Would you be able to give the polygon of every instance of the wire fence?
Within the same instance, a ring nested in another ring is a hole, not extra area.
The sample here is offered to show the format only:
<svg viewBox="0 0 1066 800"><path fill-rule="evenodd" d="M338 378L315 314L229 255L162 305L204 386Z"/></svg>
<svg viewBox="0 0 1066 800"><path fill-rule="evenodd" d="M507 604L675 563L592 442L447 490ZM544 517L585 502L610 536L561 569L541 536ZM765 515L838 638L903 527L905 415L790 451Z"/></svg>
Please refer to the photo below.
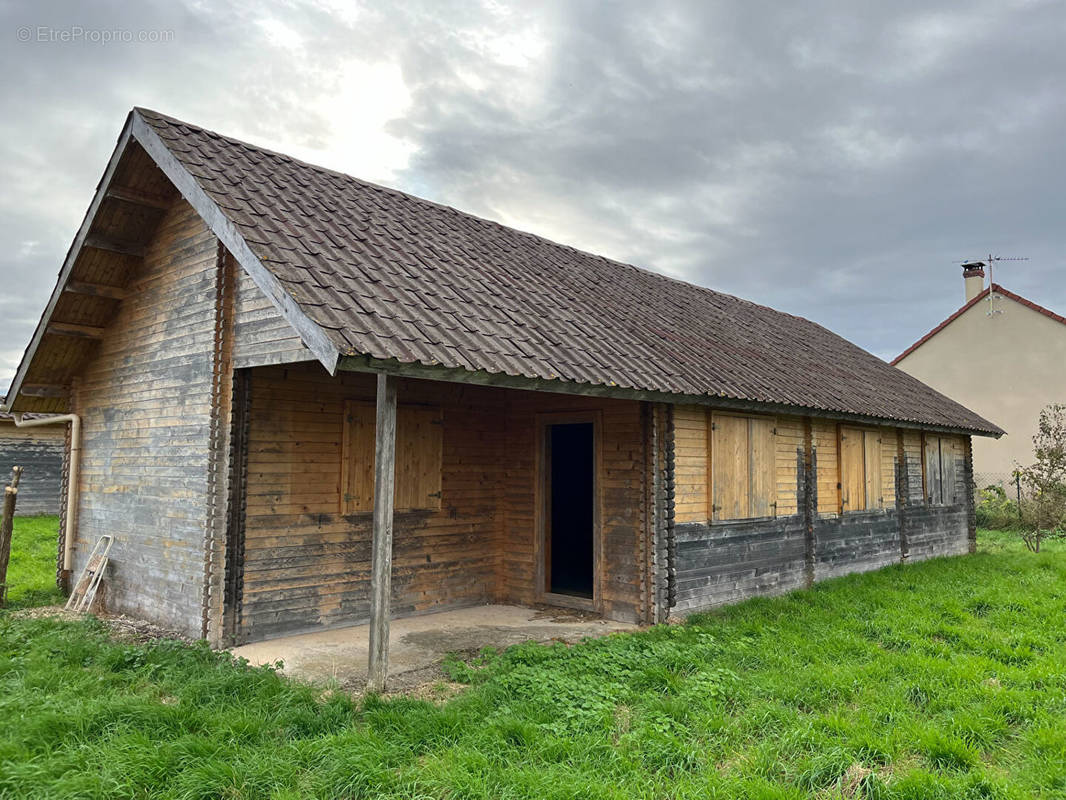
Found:
<svg viewBox="0 0 1066 800"><path fill-rule="evenodd" d="M1020 479L1012 472L986 472L974 471L974 477L977 499L979 500L981 491L990 487L999 487L1003 489L1007 497L1020 503L1022 497L1022 489Z"/></svg>

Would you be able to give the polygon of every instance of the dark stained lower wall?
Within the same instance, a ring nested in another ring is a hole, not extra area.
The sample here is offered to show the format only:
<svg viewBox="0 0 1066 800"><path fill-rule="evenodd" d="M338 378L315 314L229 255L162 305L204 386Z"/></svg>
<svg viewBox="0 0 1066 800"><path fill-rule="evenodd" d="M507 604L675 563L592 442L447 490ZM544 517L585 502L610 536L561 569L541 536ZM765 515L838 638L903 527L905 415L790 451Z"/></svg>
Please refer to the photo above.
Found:
<svg viewBox="0 0 1066 800"><path fill-rule="evenodd" d="M783 518L721 523L688 523L676 525L678 598L672 612L682 614L740 601L754 596L780 594L828 578L941 556L960 555L970 551L972 530L972 488L968 482L958 488L966 503L941 507L926 505L922 496L920 468L917 472L918 489L914 491L911 466L906 459L901 469L895 507L887 510L817 514L817 481L805 481L802 462L798 470L798 495L805 498L803 513Z"/></svg>
<svg viewBox="0 0 1066 800"><path fill-rule="evenodd" d="M63 427L56 425L58 436L38 437L22 436L18 437L6 436L6 431L0 430L0 483L6 485L10 477L12 467L18 465L23 467L16 507L16 513L21 516L45 514L55 515L60 513L60 499L62 484L62 469L65 443Z"/></svg>
<svg viewBox="0 0 1066 800"><path fill-rule="evenodd" d="M818 518L814 524L814 579L820 580L850 573L873 570L902 561L900 514L895 510L884 511L852 512L828 518Z"/></svg>
<svg viewBox="0 0 1066 800"><path fill-rule="evenodd" d="M681 613L735 602L757 595L779 594L806 586L805 555L805 523L802 514L777 519L727 523L686 523L675 526L677 542L677 603L673 610Z"/></svg>
<svg viewBox="0 0 1066 800"><path fill-rule="evenodd" d="M934 557L965 554L970 551L968 531L968 506L962 505L939 507L922 505L904 509L902 523L908 546L907 558L911 561L919 561Z"/></svg>

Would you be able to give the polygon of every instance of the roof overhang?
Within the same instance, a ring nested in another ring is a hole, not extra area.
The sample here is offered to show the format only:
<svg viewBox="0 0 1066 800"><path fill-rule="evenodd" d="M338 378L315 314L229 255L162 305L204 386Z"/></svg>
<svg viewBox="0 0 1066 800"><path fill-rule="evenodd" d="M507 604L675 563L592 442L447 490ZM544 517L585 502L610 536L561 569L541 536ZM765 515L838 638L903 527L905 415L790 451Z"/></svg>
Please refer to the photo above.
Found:
<svg viewBox="0 0 1066 800"><path fill-rule="evenodd" d="M27 379L47 333L58 332L87 339L99 338L101 329L55 321L56 310L66 291L86 292L121 300L116 287L88 287L72 284L72 273L85 247L106 247L126 257L136 257L140 249L135 245L106 242L92 232L102 206L109 199L131 200L136 194L116 184L116 175L131 146L139 145L177 191L202 217L211 230L300 337L305 345L332 375L336 370L340 352L324 331L306 315L277 279L254 254L241 234L188 171L182 166L159 136L134 108L128 116L81 224L64 259L56 284L16 372L0 410L24 411L28 403L44 401L54 406L47 411L65 410L69 394L69 380L39 385L29 383Z"/></svg>
<svg viewBox="0 0 1066 800"><path fill-rule="evenodd" d="M1000 438L1005 432L934 425L911 420L891 419L859 415L827 409L812 408L783 404L739 400L722 396L675 394L659 391L583 383L558 379L544 379L490 372L378 359L367 356L342 356L338 365L338 371L381 373L410 378L562 394L677 404L701 405L729 410L757 413L816 417L873 426L892 426L941 433L973 435Z"/></svg>

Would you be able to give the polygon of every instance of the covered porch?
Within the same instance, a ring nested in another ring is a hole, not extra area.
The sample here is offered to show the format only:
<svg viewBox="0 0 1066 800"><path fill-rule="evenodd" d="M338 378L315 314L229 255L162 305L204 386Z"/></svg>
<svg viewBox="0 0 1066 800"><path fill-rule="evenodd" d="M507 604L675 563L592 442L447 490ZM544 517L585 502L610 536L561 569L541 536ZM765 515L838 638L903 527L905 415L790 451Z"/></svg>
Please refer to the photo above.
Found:
<svg viewBox="0 0 1066 800"><path fill-rule="evenodd" d="M230 507L239 510L229 525L223 625L229 642L271 654L270 640L330 642L324 652L342 652L350 667L365 669L371 622L393 621L395 649L442 611L527 607L507 612L507 623L469 623L494 632L477 645L550 636L529 606L581 611L584 618L634 624L656 621L658 564L655 540L655 413L649 403L350 372L330 376L316 363L242 369L236 374L231 448L235 464ZM382 475L392 473L395 484L380 493ZM386 415L385 436L377 436L382 409ZM551 629L561 634L567 626L556 621ZM598 623L577 637L604 629Z"/></svg>

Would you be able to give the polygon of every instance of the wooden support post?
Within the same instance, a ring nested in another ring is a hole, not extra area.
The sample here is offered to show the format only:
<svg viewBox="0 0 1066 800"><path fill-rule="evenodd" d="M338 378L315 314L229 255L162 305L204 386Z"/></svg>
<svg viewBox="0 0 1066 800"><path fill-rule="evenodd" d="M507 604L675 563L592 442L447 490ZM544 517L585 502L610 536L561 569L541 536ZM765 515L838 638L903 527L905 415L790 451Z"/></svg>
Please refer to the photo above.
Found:
<svg viewBox="0 0 1066 800"><path fill-rule="evenodd" d="M18 490L18 486L23 468L19 466L14 466L12 472L12 477L10 485L6 487L4 492L2 516L0 516L0 609L6 605L7 590L6 579L11 547L11 541L13 530L13 522Z"/></svg>
<svg viewBox="0 0 1066 800"><path fill-rule="evenodd" d="M379 373L377 380L375 447L375 484L373 522L369 653L367 691L380 692L385 689L388 667L389 625L391 590L393 522L395 476L395 446L397 395L396 377Z"/></svg>

